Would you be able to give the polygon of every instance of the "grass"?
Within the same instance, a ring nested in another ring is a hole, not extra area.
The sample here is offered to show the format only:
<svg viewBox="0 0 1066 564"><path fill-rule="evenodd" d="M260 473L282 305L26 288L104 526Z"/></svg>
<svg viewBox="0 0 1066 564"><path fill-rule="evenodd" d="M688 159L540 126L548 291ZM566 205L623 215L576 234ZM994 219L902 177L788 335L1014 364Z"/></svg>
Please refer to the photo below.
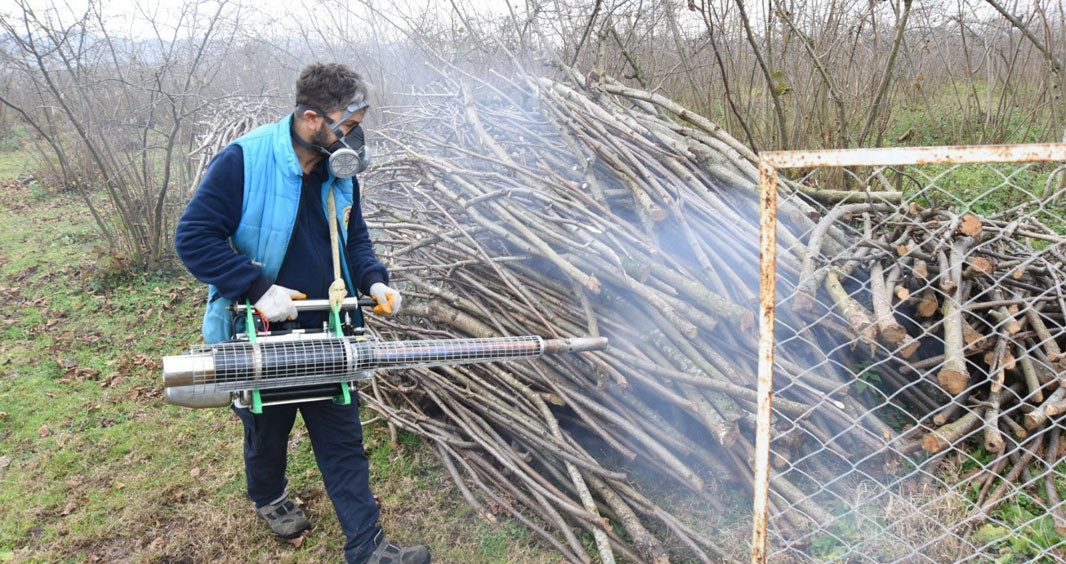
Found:
<svg viewBox="0 0 1066 564"><path fill-rule="evenodd" d="M28 156L26 152L21 150L17 151L6 151L0 150L0 179L8 179L17 177L29 173L25 160Z"/></svg>
<svg viewBox="0 0 1066 564"><path fill-rule="evenodd" d="M1010 103L1002 104L1004 96L1003 85L999 83L990 90L986 82L978 81L972 90L964 86L964 90L957 90L957 86L946 84L935 91L924 92L911 86L901 100L893 104L883 140L883 146L915 146L1030 143L1056 140L1061 132L1045 131L1050 118L1048 107L1032 108ZM1006 100L1016 99L1015 95L1007 93ZM1051 139L1040 137L1050 134Z"/></svg>
<svg viewBox="0 0 1066 564"><path fill-rule="evenodd" d="M1054 472L1059 498L1066 494L1066 463L1061 462L1052 469L1047 467L1039 460L1030 465L1034 477L1033 482L1026 487L1021 486L1022 480L1018 479L988 516L987 522L979 523L974 527L972 543L977 546L983 546L988 554L998 555L994 562L1006 564L1017 562L1057 562L1066 556L1066 536L1056 532L1052 518L1048 510L1049 505L1044 487L1044 472ZM976 445L965 455L960 453L947 467L951 476L947 483L958 483L957 493L964 497L969 507L976 509L980 488L976 482L968 483L961 476L992 468L997 455L987 452L975 438Z"/></svg>
<svg viewBox="0 0 1066 564"><path fill-rule="evenodd" d="M204 288L181 271L121 278L118 286L93 283L100 275L89 251L100 244L82 204L70 197L34 190L9 179L0 181L0 323L0 523L0 562L234 562L265 561L295 563L342 562L343 535L324 491L305 430L299 422L291 438L290 482L316 526L299 546L276 541L254 514L244 494L240 422L226 409L192 410L167 405L162 401L159 370L161 356L178 353L197 341ZM429 447L408 434L392 445L385 425L372 424L363 432L371 463L372 486L382 509L382 525L394 541L430 544L436 562L557 562L557 555L525 528L505 518L495 525L480 520L466 505ZM25 152L0 152L1 174L12 175Z"/></svg>

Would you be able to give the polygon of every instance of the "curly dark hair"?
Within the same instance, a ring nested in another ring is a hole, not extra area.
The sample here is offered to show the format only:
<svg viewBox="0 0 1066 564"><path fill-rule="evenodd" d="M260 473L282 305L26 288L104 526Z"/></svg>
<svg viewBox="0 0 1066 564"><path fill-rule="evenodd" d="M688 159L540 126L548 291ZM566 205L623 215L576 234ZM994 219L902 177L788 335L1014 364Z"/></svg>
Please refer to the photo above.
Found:
<svg viewBox="0 0 1066 564"><path fill-rule="evenodd" d="M327 114L344 108L350 103L366 99L368 95L368 87L361 75L342 63L311 63L302 69L296 84L296 105L304 104L316 107Z"/></svg>

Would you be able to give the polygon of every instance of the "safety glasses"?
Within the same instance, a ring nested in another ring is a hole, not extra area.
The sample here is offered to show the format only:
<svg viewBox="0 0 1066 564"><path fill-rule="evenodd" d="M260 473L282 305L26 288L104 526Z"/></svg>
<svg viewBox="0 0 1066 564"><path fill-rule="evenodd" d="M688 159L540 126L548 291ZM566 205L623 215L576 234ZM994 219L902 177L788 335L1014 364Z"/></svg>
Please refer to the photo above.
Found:
<svg viewBox="0 0 1066 564"><path fill-rule="evenodd" d="M305 104L297 104L297 110L310 110L323 117L339 137L342 135L337 131L339 128L339 124L343 124L346 121L353 115L361 110L369 108L369 104L364 100L350 102L345 108L345 112L339 120L335 121L328 116L325 112L314 106Z"/></svg>

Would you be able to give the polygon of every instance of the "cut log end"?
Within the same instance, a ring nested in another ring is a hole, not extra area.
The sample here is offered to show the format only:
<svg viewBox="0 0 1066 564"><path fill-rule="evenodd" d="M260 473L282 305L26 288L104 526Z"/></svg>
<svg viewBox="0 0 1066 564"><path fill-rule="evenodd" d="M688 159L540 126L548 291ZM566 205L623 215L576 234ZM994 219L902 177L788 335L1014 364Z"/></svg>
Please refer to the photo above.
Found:
<svg viewBox="0 0 1066 564"><path fill-rule="evenodd" d="M917 306L916 312L919 317L930 317L934 315L939 308L939 303L933 293L930 292L923 295L922 301Z"/></svg>
<svg viewBox="0 0 1066 564"><path fill-rule="evenodd" d="M733 446L738 439L740 434L738 425L733 424L728 426L724 429L716 433L715 434L715 439L725 448L729 448Z"/></svg>
<svg viewBox="0 0 1066 564"><path fill-rule="evenodd" d="M975 237L981 233L982 229L982 223L980 218L972 214L968 214L963 216L958 230L960 233L969 237Z"/></svg>
<svg viewBox="0 0 1066 564"><path fill-rule="evenodd" d="M598 278L594 275L589 275L585 283L585 287L594 294L599 295L602 290L602 285Z"/></svg>
<svg viewBox="0 0 1066 564"><path fill-rule="evenodd" d="M968 323L963 323L962 327L964 343L967 349L976 349L978 344L985 341L985 335L976 330L973 326Z"/></svg>
<svg viewBox="0 0 1066 564"><path fill-rule="evenodd" d="M985 276L989 276L993 274L995 270L995 263L992 259L985 257L974 257L970 260L969 264L963 273L963 277L967 279Z"/></svg>
<svg viewBox="0 0 1066 564"><path fill-rule="evenodd" d="M904 327L903 327L897 323L893 323L881 328L881 336L884 341L891 344L899 343L907 337L907 333Z"/></svg>
<svg viewBox="0 0 1066 564"><path fill-rule="evenodd" d="M914 267L913 272L914 276L920 279L928 279L928 269L926 261L922 260L918 260Z"/></svg>
<svg viewBox="0 0 1066 564"><path fill-rule="evenodd" d="M918 339L911 338L903 344L899 350L899 353L903 358L908 359L915 354L919 348L921 343Z"/></svg>
<svg viewBox="0 0 1066 564"><path fill-rule="evenodd" d="M941 386L952 395L959 395L968 387L969 381L969 375L963 372L953 369L943 369L938 374L938 381Z"/></svg>
<svg viewBox="0 0 1066 564"><path fill-rule="evenodd" d="M1051 417L1055 417L1065 412L1066 412L1066 402L1061 401L1047 404L1048 405L1043 406L1043 410L1047 415Z"/></svg>
<svg viewBox="0 0 1066 564"><path fill-rule="evenodd" d="M858 323L852 325L855 327L860 327L859 335L860 341L868 344L872 347L876 346L879 331L877 325L868 321L865 327Z"/></svg>
<svg viewBox="0 0 1066 564"><path fill-rule="evenodd" d="M935 453L939 452L948 446L948 443L933 432L929 432L922 440L922 449L929 453Z"/></svg>
<svg viewBox="0 0 1066 564"><path fill-rule="evenodd" d="M787 452L775 452L772 461L773 467L778 470L783 470L789 467L791 460L791 454Z"/></svg>

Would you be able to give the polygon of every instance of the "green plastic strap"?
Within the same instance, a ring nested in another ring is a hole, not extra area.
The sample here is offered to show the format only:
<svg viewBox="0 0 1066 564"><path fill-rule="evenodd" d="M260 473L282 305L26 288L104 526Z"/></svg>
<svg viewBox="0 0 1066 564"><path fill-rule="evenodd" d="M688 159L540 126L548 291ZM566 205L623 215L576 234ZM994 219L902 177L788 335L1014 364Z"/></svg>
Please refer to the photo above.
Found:
<svg viewBox="0 0 1066 564"><path fill-rule="evenodd" d="M339 314L340 308L338 304L336 307L331 308L329 322L329 331L336 337L343 337L342 327ZM343 405L350 405L351 400L348 383L340 383L341 389L341 393L332 398L334 404Z"/></svg>
<svg viewBox="0 0 1066 564"><path fill-rule="evenodd" d="M245 332L248 338L249 342L256 342L257 335L256 334L254 314L254 309L251 305L250 300L246 299L246 323Z"/></svg>
<svg viewBox="0 0 1066 564"><path fill-rule="evenodd" d="M329 331L336 337L343 337L339 313L340 309L339 305L336 307L331 309L329 320Z"/></svg>
<svg viewBox="0 0 1066 564"><path fill-rule="evenodd" d="M341 382L341 394L333 397L333 403L340 405L349 405L351 402L351 400L348 382Z"/></svg>
<svg viewBox="0 0 1066 564"><path fill-rule="evenodd" d="M246 299L247 310L246 325L245 332L250 342L254 343L257 339L257 333L255 328L254 309L250 301ZM259 390L251 390L251 404L248 409L254 414L262 414L263 409L261 397Z"/></svg>

